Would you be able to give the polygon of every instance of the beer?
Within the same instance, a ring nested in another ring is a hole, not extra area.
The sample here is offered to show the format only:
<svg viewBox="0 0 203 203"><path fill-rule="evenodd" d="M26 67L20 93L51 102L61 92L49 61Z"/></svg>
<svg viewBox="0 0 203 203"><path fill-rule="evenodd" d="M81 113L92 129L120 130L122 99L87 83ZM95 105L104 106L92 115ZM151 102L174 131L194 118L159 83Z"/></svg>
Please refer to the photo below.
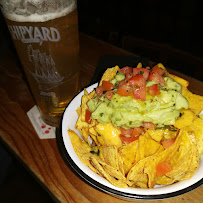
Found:
<svg viewBox="0 0 203 203"><path fill-rule="evenodd" d="M42 118L47 124L58 127L61 116L67 104L78 91L80 65L79 64L79 58L78 22L76 4L74 0L73 3L63 9L59 9L58 12L43 14L36 14L36 13L26 16L23 15L9 14L4 13L5 18L20 60L25 72L31 89L36 102L39 108Z"/></svg>

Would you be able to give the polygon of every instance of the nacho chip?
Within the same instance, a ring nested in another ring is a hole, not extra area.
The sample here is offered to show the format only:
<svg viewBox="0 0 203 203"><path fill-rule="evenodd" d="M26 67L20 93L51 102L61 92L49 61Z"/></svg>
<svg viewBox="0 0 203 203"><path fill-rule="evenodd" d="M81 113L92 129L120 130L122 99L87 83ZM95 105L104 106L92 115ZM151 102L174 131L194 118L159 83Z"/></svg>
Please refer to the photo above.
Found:
<svg viewBox="0 0 203 203"><path fill-rule="evenodd" d="M162 63L158 63L157 66L160 68L165 70L166 69Z"/></svg>
<svg viewBox="0 0 203 203"><path fill-rule="evenodd" d="M145 134L140 136L138 142L138 150L137 150L135 162L137 162L144 158L155 154L160 151L163 151L164 150L163 146L159 143L155 141L146 135L148 134L146 132Z"/></svg>
<svg viewBox="0 0 203 203"><path fill-rule="evenodd" d="M169 73L169 77L173 78L176 81L182 85L182 93L185 98L189 101L189 107L196 115L200 115L199 114L201 111L203 107L203 96L198 95L194 94L187 89L187 88L189 84L189 82L177 76L170 74Z"/></svg>
<svg viewBox="0 0 203 203"><path fill-rule="evenodd" d="M118 70L120 70L119 66L116 66L112 68L108 68L104 73L100 81L99 86L102 85L103 80L104 81L108 81L112 80L115 76Z"/></svg>
<svg viewBox="0 0 203 203"><path fill-rule="evenodd" d="M86 110L88 109L87 102L91 99L92 99L95 94L95 91L92 91L89 95L88 93L85 88L84 92L84 96L83 94L82 99L81 104L82 102L81 106L82 108L81 117L81 121L85 122L85 118Z"/></svg>
<svg viewBox="0 0 203 203"><path fill-rule="evenodd" d="M116 146L109 145L107 146L103 145L105 146L102 146L98 149L100 149L100 156L102 160L106 163L119 170L118 157L118 151Z"/></svg>
<svg viewBox="0 0 203 203"><path fill-rule="evenodd" d="M78 115L78 117L81 113L81 107L78 107L76 111Z"/></svg>
<svg viewBox="0 0 203 203"><path fill-rule="evenodd" d="M99 172L93 167L92 166L89 161L89 157L94 155L90 153L91 149L91 148L86 142L82 141L79 137L74 131L70 130L68 130L68 133L71 140L71 142L73 146L74 150L81 161L82 163L90 167L90 169L97 173Z"/></svg>
<svg viewBox="0 0 203 203"><path fill-rule="evenodd" d="M196 116L195 115L190 109L183 109L181 112L181 117L178 118L175 122L174 126L178 128L179 129L186 127L192 124Z"/></svg>
<svg viewBox="0 0 203 203"><path fill-rule="evenodd" d="M182 93L185 98L189 101L189 108L197 115L199 115L203 107L203 96L198 95L191 93L188 89L183 87Z"/></svg>
<svg viewBox="0 0 203 203"><path fill-rule="evenodd" d="M160 142L162 139L164 135L164 131L166 130L163 129L158 129L154 130L148 130L146 131L150 136L152 139L158 142Z"/></svg>
<svg viewBox="0 0 203 203"><path fill-rule="evenodd" d="M80 129L89 127L89 128L93 126L97 123L96 120L93 120L91 124L87 124L89 123L85 122L85 118L86 110L88 109L87 104L88 101L95 95L95 91L92 91L89 95L85 88L84 93L84 95L82 97L81 104L81 108L76 110L79 115L79 117L76 123L75 127L76 129Z"/></svg>
<svg viewBox="0 0 203 203"><path fill-rule="evenodd" d="M196 140L194 134L188 130L183 130L179 133L183 134L179 136L181 136L181 140L178 150L170 160L171 166L172 164L173 169L171 172L167 173L167 177L169 177L173 179L175 183L175 181L180 181L185 180L190 178L194 175L197 170L199 166L199 160L198 151L196 145Z"/></svg>
<svg viewBox="0 0 203 203"><path fill-rule="evenodd" d="M118 150L116 146L112 146L110 145L108 146L101 146L99 147L100 153L99 158L100 156L101 160L107 164L107 166L105 165L103 166L108 173L119 179L126 180L125 175L123 172L123 162L120 161L120 156L119 158ZM109 171L111 168L112 167L112 171ZM107 167L110 166L112 166L111 167Z"/></svg>
<svg viewBox="0 0 203 203"><path fill-rule="evenodd" d="M120 132L121 133L119 129L115 128L112 123L107 123L109 124L104 125L100 123L96 125L95 129L98 134L97 138L100 144L103 145L110 145L121 146L122 144L121 140L119 134L120 136Z"/></svg>
<svg viewBox="0 0 203 203"><path fill-rule="evenodd" d="M123 163L124 173L127 174L135 162L135 159L138 147L138 140L134 140L136 141L130 143L127 145L125 145L119 148L119 153L122 160L124 164Z"/></svg>
<svg viewBox="0 0 203 203"><path fill-rule="evenodd" d="M94 126L90 128L89 129L89 134L92 139L95 143L97 145L99 145L98 138L97 140L98 135L95 129L95 126Z"/></svg>
<svg viewBox="0 0 203 203"><path fill-rule="evenodd" d="M197 142L197 147L200 155L201 154L203 153L203 120L197 117L196 116L196 120L195 118L191 126L188 127L189 131L194 133L195 138Z"/></svg>
<svg viewBox="0 0 203 203"><path fill-rule="evenodd" d="M137 66L137 68L142 68L142 63L140 61Z"/></svg>
<svg viewBox="0 0 203 203"><path fill-rule="evenodd" d="M107 179L109 182L115 186L122 188L126 188L128 186L126 182L126 180L120 179L119 179L113 176L117 176L118 177L117 175L119 174L115 173L114 173L110 175L105 169L106 168L104 167L109 168L111 167L106 165L108 164L106 164L100 160L94 157L90 157L90 161L93 167L97 169L103 177ZM111 172L115 170L113 169L109 170L107 170Z"/></svg>
<svg viewBox="0 0 203 203"><path fill-rule="evenodd" d="M89 153L91 151L91 147L85 142L81 139L79 137L74 131L70 130L68 130L68 133L72 143L73 147L76 152L76 153L81 154Z"/></svg>
<svg viewBox="0 0 203 203"><path fill-rule="evenodd" d="M153 155L145 158L141 160L133 166L127 176L127 180L136 185L137 182L139 182L138 176L143 174L147 174L148 178L148 182L147 184L148 188L153 188L156 182L157 175L156 174L156 166L160 163L167 161L171 165L173 170L165 175L171 179L172 179L171 183L185 179L187 177L191 177L196 171L198 167L199 161L198 154L196 146L196 142L193 135L189 134L186 130L181 130L175 142L171 147ZM163 180L167 180L167 185L169 179L165 178L161 179L160 176L157 183L165 184Z"/></svg>
<svg viewBox="0 0 203 203"><path fill-rule="evenodd" d="M161 185L169 185L173 183L174 182L173 178L168 177L165 175L161 175L163 176L158 176L156 179L156 184Z"/></svg>

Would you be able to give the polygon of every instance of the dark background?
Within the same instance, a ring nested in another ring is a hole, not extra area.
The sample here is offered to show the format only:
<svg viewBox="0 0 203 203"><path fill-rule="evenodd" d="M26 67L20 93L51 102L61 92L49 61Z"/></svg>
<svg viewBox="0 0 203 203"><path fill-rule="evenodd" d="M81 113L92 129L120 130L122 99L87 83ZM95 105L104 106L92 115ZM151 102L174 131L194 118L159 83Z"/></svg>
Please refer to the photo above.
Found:
<svg viewBox="0 0 203 203"><path fill-rule="evenodd" d="M149 0L138 1L134 0L127 0L123 1L113 0L88 0L82 1L82 0L78 2L79 27L80 31L85 33L134 53L137 55L146 57L156 62L160 62L169 67L183 73L201 80L203 79L203 51L202 47L203 43L203 35L202 24L203 18L202 9L200 0Z"/></svg>
<svg viewBox="0 0 203 203"><path fill-rule="evenodd" d="M78 0L79 31L84 33L134 53L139 56L147 58L156 62L162 62L166 66L193 77L202 81L203 77L203 34L202 25L203 17L201 4L201 0L145 0L141 1L131 0L120 1L116 0ZM1 202L31 202L53 202L44 190L13 156L6 150L5 146L0 145L0 197ZM0 56L9 50L17 57L16 53L2 15L0 12Z"/></svg>
<svg viewBox="0 0 203 203"><path fill-rule="evenodd" d="M166 66L203 81L203 31L202 27L203 15L201 4L201 0L148 0L139 1L137 0L127 0L123 1L113 0L78 0L79 31L89 35L134 53L139 56L145 57L156 62L162 62ZM11 40L2 16L0 14L0 54L6 50L11 49L15 53Z"/></svg>

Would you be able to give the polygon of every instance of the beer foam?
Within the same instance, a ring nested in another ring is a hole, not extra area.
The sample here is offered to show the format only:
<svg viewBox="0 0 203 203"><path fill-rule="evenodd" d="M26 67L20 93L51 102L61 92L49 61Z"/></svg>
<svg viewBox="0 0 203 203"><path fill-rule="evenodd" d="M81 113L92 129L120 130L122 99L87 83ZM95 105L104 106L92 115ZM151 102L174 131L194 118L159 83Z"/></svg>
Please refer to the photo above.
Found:
<svg viewBox="0 0 203 203"><path fill-rule="evenodd" d="M48 4L49 8L43 8L39 5L45 2L41 0L29 0L31 1L33 6L35 6L35 10L34 8L28 8L28 5L24 3L23 6L25 7L21 8L20 9L21 4L17 5L18 1L15 0L9 0L11 1L4 0L0 0L0 6L2 7L2 11L5 17L10 20L20 22L44 22L46 21L55 19L66 15L70 13L75 10L77 6L76 4L76 0L70 0L68 4L66 5L62 4L62 6L58 6L56 3L50 6L49 2ZM13 7L12 3L15 1L15 5ZM58 3L63 3L59 1L58 1Z"/></svg>

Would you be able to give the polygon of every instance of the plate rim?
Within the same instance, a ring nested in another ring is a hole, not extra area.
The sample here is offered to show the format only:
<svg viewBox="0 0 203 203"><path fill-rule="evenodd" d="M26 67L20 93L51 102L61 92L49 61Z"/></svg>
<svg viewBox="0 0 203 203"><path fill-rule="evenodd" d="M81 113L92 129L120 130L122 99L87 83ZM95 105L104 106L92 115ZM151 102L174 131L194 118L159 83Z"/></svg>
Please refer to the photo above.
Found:
<svg viewBox="0 0 203 203"><path fill-rule="evenodd" d="M148 195L133 194L116 190L102 184L92 178L78 167L77 165L71 157L66 149L63 138L62 131L62 125L64 116L67 109L72 101L80 94L85 90L81 90L78 94L74 96L70 102L67 105L62 115L61 121L60 123L60 127L56 129L56 140L59 151L64 161L69 168L70 168L73 173L83 181L92 187L101 191L126 200L155 200L171 198L177 196L184 194L193 190L203 184L203 178L198 181L195 183L183 189L173 192L164 194ZM87 88L91 87L99 83L94 83L85 88Z"/></svg>

